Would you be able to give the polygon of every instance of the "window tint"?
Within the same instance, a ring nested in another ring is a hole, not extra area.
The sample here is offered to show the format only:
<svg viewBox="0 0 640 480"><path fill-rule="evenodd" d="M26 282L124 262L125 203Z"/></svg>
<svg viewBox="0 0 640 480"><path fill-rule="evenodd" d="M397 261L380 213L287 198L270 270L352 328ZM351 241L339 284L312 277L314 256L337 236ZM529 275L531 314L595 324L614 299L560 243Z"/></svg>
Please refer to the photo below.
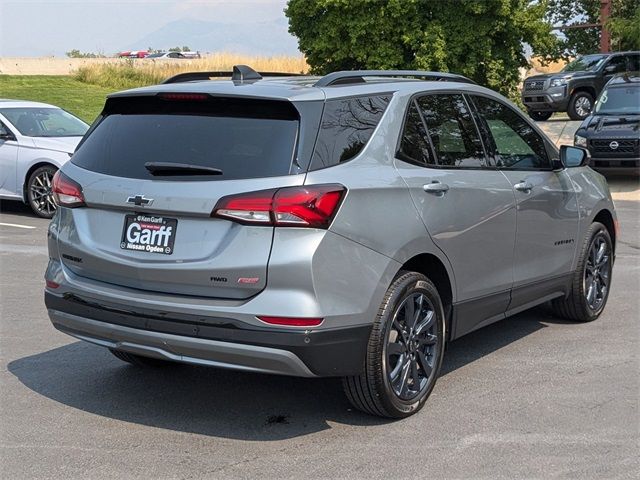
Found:
<svg viewBox="0 0 640 480"><path fill-rule="evenodd" d="M501 168L526 169L541 169L550 167L543 138L518 114L513 110L500 102L484 97L474 96L473 100L478 110L479 114L486 123L491 135L492 146L496 156L496 165Z"/></svg>
<svg viewBox="0 0 640 480"><path fill-rule="evenodd" d="M418 99L418 103L427 126L429 136L437 156L437 165L452 167L481 167L486 165L484 153L479 135L463 96L458 94L440 94L424 96Z"/></svg>
<svg viewBox="0 0 640 480"><path fill-rule="evenodd" d="M628 56L628 71L635 72L640 71L640 55L638 54L632 54Z"/></svg>
<svg viewBox="0 0 640 480"><path fill-rule="evenodd" d="M367 143L380 120L390 100L390 96L371 96L328 101L325 105L320 130L313 155L310 169L315 170L335 165L349 160L356 156Z"/></svg>
<svg viewBox="0 0 640 480"><path fill-rule="evenodd" d="M428 164L435 164L430 147L427 141L427 134L424 125L417 108L415 101L412 101L409 107L398 154L398 158L413 163L425 165Z"/></svg>
<svg viewBox="0 0 640 480"><path fill-rule="evenodd" d="M122 107L110 112L85 139L72 158L73 163L81 167L104 174L123 177L145 179L156 178L144 166L146 162L174 162L222 169L222 175L206 177L207 180L226 180L285 175L289 174L295 150L299 121L293 118L286 112L271 111L269 105L261 105L260 118L249 116L251 107L245 103L231 102L223 98L221 105L211 102L197 102L198 106L184 105L180 102L165 102L159 105L137 105L135 101L125 101ZM175 177L165 176L162 180L183 180L191 178L183 176ZM124 107L141 113L123 113ZM269 112L273 115L277 114L278 118L268 118ZM200 181L204 177L192 177Z"/></svg>

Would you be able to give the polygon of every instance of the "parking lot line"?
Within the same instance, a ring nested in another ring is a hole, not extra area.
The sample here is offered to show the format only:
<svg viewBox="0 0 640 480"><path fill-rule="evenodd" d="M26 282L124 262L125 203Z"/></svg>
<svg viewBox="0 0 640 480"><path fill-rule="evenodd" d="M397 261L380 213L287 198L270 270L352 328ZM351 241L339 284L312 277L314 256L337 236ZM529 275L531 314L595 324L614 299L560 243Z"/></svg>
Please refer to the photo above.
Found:
<svg viewBox="0 0 640 480"><path fill-rule="evenodd" d="M37 228L33 226L23 225L17 224L7 223L0 222L0 226L5 226L18 228L27 229L34 229Z"/></svg>

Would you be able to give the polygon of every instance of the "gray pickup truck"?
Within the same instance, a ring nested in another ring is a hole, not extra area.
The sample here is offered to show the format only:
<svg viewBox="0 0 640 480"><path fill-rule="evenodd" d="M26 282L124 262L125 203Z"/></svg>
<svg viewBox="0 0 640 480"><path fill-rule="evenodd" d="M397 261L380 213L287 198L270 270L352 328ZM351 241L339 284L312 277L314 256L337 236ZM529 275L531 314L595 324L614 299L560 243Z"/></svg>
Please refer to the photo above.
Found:
<svg viewBox="0 0 640 480"><path fill-rule="evenodd" d="M571 120L583 120L590 114L595 100L605 85L616 73L640 71L640 52L635 52L621 52L602 54L594 54L579 57L565 66L561 71L556 73L531 76L525 80L522 92L522 100L531 118L535 120L547 120L555 112L567 112Z"/></svg>

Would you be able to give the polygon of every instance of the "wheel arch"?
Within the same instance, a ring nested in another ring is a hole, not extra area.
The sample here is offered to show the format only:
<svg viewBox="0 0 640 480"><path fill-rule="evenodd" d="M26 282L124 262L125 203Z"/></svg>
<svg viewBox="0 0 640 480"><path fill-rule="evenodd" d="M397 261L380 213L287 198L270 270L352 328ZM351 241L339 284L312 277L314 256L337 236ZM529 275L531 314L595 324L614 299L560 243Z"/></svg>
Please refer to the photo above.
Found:
<svg viewBox="0 0 640 480"><path fill-rule="evenodd" d="M572 89L571 94L571 96L575 95L576 93L583 92L589 93L592 97L595 102L597 96L595 88L593 86L585 85L579 85Z"/></svg>
<svg viewBox="0 0 640 480"><path fill-rule="evenodd" d="M616 233L616 223L612 214L608 209L602 209L597 213L593 219L593 222L598 222L603 224L606 228L611 238L613 250L615 253L617 236Z"/></svg>
<svg viewBox="0 0 640 480"><path fill-rule="evenodd" d="M442 301L447 323L447 336L451 335L451 314L454 297L454 283L444 263L435 255L427 253L423 253L414 256L405 262L402 266L400 270L414 271L425 275L433 282L437 289Z"/></svg>
<svg viewBox="0 0 640 480"><path fill-rule="evenodd" d="M30 166L26 172L24 176L22 190L22 194L23 202L27 203L27 185L30 177L34 171L41 167L46 166L51 166L57 170L61 167L57 165L53 161L46 159L40 159Z"/></svg>

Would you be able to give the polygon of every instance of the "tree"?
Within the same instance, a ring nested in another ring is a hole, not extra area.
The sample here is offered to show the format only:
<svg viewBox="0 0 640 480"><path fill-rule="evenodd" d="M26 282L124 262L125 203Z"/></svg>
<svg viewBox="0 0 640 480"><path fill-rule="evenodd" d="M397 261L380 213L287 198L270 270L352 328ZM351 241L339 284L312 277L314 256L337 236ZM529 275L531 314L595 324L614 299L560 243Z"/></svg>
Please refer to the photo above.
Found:
<svg viewBox="0 0 640 480"><path fill-rule="evenodd" d="M537 48L552 49L556 39L544 17L546 1L535 3L525 0L312 0L290 0L285 10L289 23L289 31L299 39L299 45L314 73L321 74L336 70L366 68L375 69L421 69L460 73L513 98L517 97L518 67L528 66L522 46L525 42Z"/></svg>
<svg viewBox="0 0 640 480"><path fill-rule="evenodd" d="M607 25L612 35L612 46L618 50L640 50L640 4L636 8L634 13L627 18L623 17L612 17L607 24Z"/></svg>
<svg viewBox="0 0 640 480"><path fill-rule="evenodd" d="M103 53L81 52L81 51L77 49L73 49L65 53L67 57L72 58L105 58L105 55Z"/></svg>
<svg viewBox="0 0 640 480"><path fill-rule="evenodd" d="M639 31L637 15L640 8L637 0L611 0L610 21L606 24L612 34L612 50L630 50L640 48ZM597 24L601 23L600 14L601 0L547 0L547 11L545 17L549 22L556 26L573 26L583 24ZM562 30L562 37L557 44L555 49L536 52L544 56L554 58L566 58L581 54L594 53L599 51L601 28L597 27L582 29L575 28Z"/></svg>

